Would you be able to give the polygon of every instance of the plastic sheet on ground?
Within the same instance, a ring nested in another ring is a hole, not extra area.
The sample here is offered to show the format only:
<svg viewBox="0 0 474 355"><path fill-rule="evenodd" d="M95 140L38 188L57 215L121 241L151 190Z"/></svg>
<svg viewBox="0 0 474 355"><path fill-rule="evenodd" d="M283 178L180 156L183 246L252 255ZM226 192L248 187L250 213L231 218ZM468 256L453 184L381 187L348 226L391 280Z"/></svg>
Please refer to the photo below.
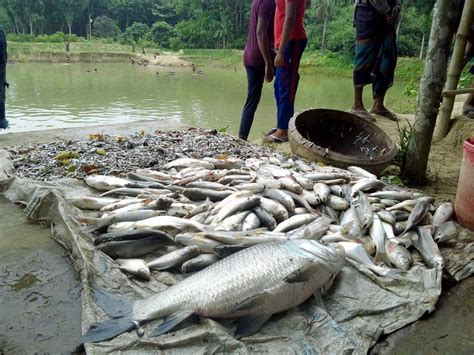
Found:
<svg viewBox="0 0 474 355"><path fill-rule="evenodd" d="M174 332L154 338L146 336L159 324L160 319L145 326L145 334L141 339L135 331L123 334L113 340L96 344L86 344L86 351L91 354L118 351L126 353L216 353L237 352L241 354L250 353L344 353L365 354L377 341L381 335L393 332L418 319L427 312L432 312L441 292L441 270L429 269L420 264L414 265L401 281L377 276L366 268L354 262L347 262L321 304L312 298L295 309L275 315L257 334L238 341L232 335L237 322L229 320L217 322L210 319L201 319L199 323ZM0 191L12 202L23 204L29 220L51 225L53 238L67 250L82 282L82 324L84 332L94 323L104 320L108 317L94 302L90 285L95 283L111 293L133 299L143 298L158 292L179 281L181 276L165 272L159 273L150 282L142 282L128 277L119 270L113 260L95 249L90 238L75 221L74 217L80 211L66 201L68 197L92 193L80 181L68 179L55 182L40 182L4 176L0 183ZM459 255L451 260L470 260L464 254L472 255L472 246L470 250L443 250L444 258ZM463 275L472 274L472 259L470 266L460 265L452 269L463 270Z"/></svg>

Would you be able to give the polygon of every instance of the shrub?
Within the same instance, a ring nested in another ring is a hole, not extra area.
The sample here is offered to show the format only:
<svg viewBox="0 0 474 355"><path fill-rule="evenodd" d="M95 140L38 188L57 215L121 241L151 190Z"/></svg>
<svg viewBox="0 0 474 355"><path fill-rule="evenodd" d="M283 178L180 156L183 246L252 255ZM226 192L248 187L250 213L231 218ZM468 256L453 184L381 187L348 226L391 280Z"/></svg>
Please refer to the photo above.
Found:
<svg viewBox="0 0 474 355"><path fill-rule="evenodd" d="M93 25L94 29L93 30L93 34L98 37L103 38L107 37L114 38L120 33L120 30L116 23L110 18L106 16L100 16L95 19Z"/></svg>
<svg viewBox="0 0 474 355"><path fill-rule="evenodd" d="M153 24L150 34L150 39L157 44L162 47L168 47L170 38L173 36L173 27L167 23L162 21Z"/></svg>

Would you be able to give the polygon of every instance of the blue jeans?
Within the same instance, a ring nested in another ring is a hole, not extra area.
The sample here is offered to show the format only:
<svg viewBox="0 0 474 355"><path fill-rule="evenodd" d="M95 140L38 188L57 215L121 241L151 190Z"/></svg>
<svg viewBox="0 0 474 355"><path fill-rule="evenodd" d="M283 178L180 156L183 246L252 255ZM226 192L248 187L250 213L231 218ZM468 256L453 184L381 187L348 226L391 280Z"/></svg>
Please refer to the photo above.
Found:
<svg viewBox="0 0 474 355"><path fill-rule="evenodd" d="M248 88L247 99L243 109L240 125L239 133L239 137L244 140L247 140L254 118L254 116L261 98L263 83L264 83L265 71L251 66L246 66L247 77L248 83Z"/></svg>
<svg viewBox="0 0 474 355"><path fill-rule="evenodd" d="M301 58L307 44L307 39L302 40L295 40L289 41L286 49L284 55L285 66L276 69L274 88L277 107L277 127L280 129L287 130L290 119L294 116L294 107L295 99L300 77L298 72Z"/></svg>

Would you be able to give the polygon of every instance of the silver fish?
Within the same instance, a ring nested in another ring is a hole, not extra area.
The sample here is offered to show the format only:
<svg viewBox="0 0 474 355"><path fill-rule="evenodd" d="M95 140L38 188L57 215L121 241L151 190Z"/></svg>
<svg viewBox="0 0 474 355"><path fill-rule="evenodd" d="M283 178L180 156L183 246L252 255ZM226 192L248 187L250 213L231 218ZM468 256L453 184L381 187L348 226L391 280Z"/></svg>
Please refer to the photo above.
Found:
<svg viewBox="0 0 474 355"><path fill-rule="evenodd" d="M204 160L199 159L185 158L180 158L169 163L164 166L164 169L168 170L172 168L202 168L212 170L216 167L211 163Z"/></svg>
<svg viewBox="0 0 474 355"><path fill-rule="evenodd" d="M383 188L384 184L384 183L376 179L366 178L360 180L355 184L352 187L351 192L351 196L355 196L358 191L366 192L371 190Z"/></svg>
<svg viewBox="0 0 474 355"><path fill-rule="evenodd" d="M182 192L184 196L193 201L201 201L205 200L209 198L212 202L220 201L232 194L232 191L218 191L209 189L193 188L187 188Z"/></svg>
<svg viewBox="0 0 474 355"><path fill-rule="evenodd" d="M319 198L321 203L326 203L329 198L330 193L330 189L326 184L322 183L316 183L313 189L316 194Z"/></svg>
<svg viewBox="0 0 474 355"><path fill-rule="evenodd" d="M254 207L252 211L259 219L260 220L260 224L264 227L266 227L272 230L276 228L277 224L276 220L272 214L267 212L267 211L260 207Z"/></svg>
<svg viewBox="0 0 474 355"><path fill-rule="evenodd" d="M199 271L215 263L220 260L220 258L213 254L201 254L185 262L181 265L181 272L185 274L186 274Z"/></svg>
<svg viewBox="0 0 474 355"><path fill-rule="evenodd" d="M376 191L378 192L371 193L370 196L375 197L377 197L383 199L391 199L399 201L402 201L407 200L413 198L413 193L406 191Z"/></svg>
<svg viewBox="0 0 474 355"><path fill-rule="evenodd" d="M413 210L409 215L407 225L405 229L405 232L417 226L423 219L427 213L429 208L429 204L425 201L419 201L415 206Z"/></svg>
<svg viewBox="0 0 474 355"><path fill-rule="evenodd" d="M410 252L406 248L399 244L387 240L385 247L389 260L399 269L403 271L407 271L410 269L412 262L412 258Z"/></svg>
<svg viewBox="0 0 474 355"><path fill-rule="evenodd" d="M374 259L374 263L376 264L387 261L387 254L385 248L385 231L382 223L378 215L374 215L372 224L369 230L369 234L376 246L376 254Z"/></svg>
<svg viewBox="0 0 474 355"><path fill-rule="evenodd" d="M242 211L244 212L235 213L237 214L228 217L218 224L214 229L214 230L218 230L231 231L241 230L242 228L243 223L246 217L249 215L250 211Z"/></svg>
<svg viewBox="0 0 474 355"><path fill-rule="evenodd" d="M112 198L89 196L85 196L83 197L73 197L68 199L68 201L78 208L84 210L99 210L104 207L111 204L119 201L118 199Z"/></svg>
<svg viewBox="0 0 474 355"><path fill-rule="evenodd" d="M438 243L440 243L448 241L455 238L459 235L460 231L460 230L457 225L454 221L449 221L441 224L436 227L434 235L434 240Z"/></svg>
<svg viewBox="0 0 474 355"><path fill-rule="evenodd" d="M326 234L330 226L333 221L327 217L323 216L319 217L312 222L306 225L304 225L294 230L289 233L291 239L308 239L317 240L321 238L322 236Z"/></svg>
<svg viewBox="0 0 474 355"><path fill-rule="evenodd" d="M444 223L451 219L454 212L454 208L452 203L448 202L445 202L440 205L437 209L433 217L433 225L435 226L439 226Z"/></svg>
<svg viewBox="0 0 474 355"><path fill-rule="evenodd" d="M366 195L362 192L359 191L357 194L358 197L355 206L355 210L361 227L365 229L370 227L372 225L374 214L371 206Z"/></svg>
<svg viewBox="0 0 474 355"><path fill-rule="evenodd" d="M375 179L377 179L377 176L371 173L364 169L357 166L350 166L346 169L349 171L354 174L364 178Z"/></svg>
<svg viewBox="0 0 474 355"><path fill-rule="evenodd" d="M237 185L234 187L238 190L244 190L251 191L256 193L260 193L264 191L266 187L263 183L257 182L253 183L248 183Z"/></svg>
<svg viewBox="0 0 474 355"><path fill-rule="evenodd" d="M160 236L153 236L145 238L133 240L113 241L105 242L98 245L97 248L108 255L113 258L122 258L126 259L139 257L148 254L157 250L161 248L166 245L169 245L169 241L165 239Z"/></svg>
<svg viewBox="0 0 474 355"><path fill-rule="evenodd" d="M377 214L383 222L385 222L391 225L394 225L396 222L396 218L394 214L388 211L384 210L380 211L378 211Z"/></svg>
<svg viewBox="0 0 474 355"><path fill-rule="evenodd" d="M186 261L198 255L200 251L199 247L195 246L187 246L187 247L173 251L147 263L148 269L157 270L166 270L174 267L179 266Z"/></svg>
<svg viewBox="0 0 474 355"><path fill-rule="evenodd" d="M297 228L305 224L307 224L315 220L316 216L312 214L304 214L300 215L296 215L292 217L291 217L287 220L280 223L274 230L274 232L285 232L296 229Z"/></svg>
<svg viewBox="0 0 474 355"><path fill-rule="evenodd" d="M85 178L85 184L97 190L102 191L108 191L119 188L123 187L131 181L124 179L112 176L96 175L90 175Z"/></svg>
<svg viewBox="0 0 474 355"><path fill-rule="evenodd" d="M343 211L347 210L350 206L350 204L344 199L340 197L333 195L329 195L329 197L326 203L325 204L331 208L337 211Z"/></svg>
<svg viewBox="0 0 474 355"><path fill-rule="evenodd" d="M247 231L256 229L260 227L260 220L256 214L252 212L250 212L245 218L243 222L242 231Z"/></svg>
<svg viewBox="0 0 474 355"><path fill-rule="evenodd" d="M231 158L223 159L218 159L207 157L205 157L201 160L203 160L210 163L214 165L215 169L240 169L242 166L242 160L240 159Z"/></svg>
<svg viewBox="0 0 474 355"><path fill-rule="evenodd" d="M387 207L391 207L397 204L398 202L397 200L387 199L381 199L379 202Z"/></svg>
<svg viewBox="0 0 474 355"><path fill-rule="evenodd" d="M301 194L303 191L303 187L296 182L296 181L289 177L283 177L278 179L281 182L282 188L295 193L297 194Z"/></svg>
<svg viewBox="0 0 474 355"><path fill-rule="evenodd" d="M344 251L340 247L326 246L314 241L296 240L283 243L267 243L252 247L232 255L190 276L182 281L151 297L128 305L124 302L120 302L119 316L91 327L83 338L84 343L99 342L111 339L140 325L162 317L167 319L150 336L157 336L169 331L193 314L203 317L220 318L242 318L235 335L237 339L253 334L274 314L293 308L306 300L320 288L331 281L344 265Z"/></svg>
<svg viewBox="0 0 474 355"><path fill-rule="evenodd" d="M115 223L122 222L132 222L139 221L161 215L163 215L163 211L145 210L137 211L127 212L105 216L100 218L80 217L76 219L83 224L93 225L92 230L97 230Z"/></svg>
<svg viewBox="0 0 474 355"><path fill-rule="evenodd" d="M276 221L280 222L285 220L289 218L288 212L286 208L284 206L277 202L271 199L263 197L261 197L260 200L260 207L262 208L269 213L272 214Z"/></svg>
<svg viewBox="0 0 474 355"><path fill-rule="evenodd" d="M159 216L136 222L132 225L132 229L156 229L164 231L180 231L185 230L202 231L206 230L206 226L188 219L186 219L168 216Z"/></svg>
<svg viewBox="0 0 474 355"><path fill-rule="evenodd" d="M304 214L309 213L309 212L306 208L302 207L296 207L293 213L293 215Z"/></svg>
<svg viewBox="0 0 474 355"><path fill-rule="evenodd" d="M316 181L321 182L332 180L339 180L341 179L345 181L349 178L347 175L343 173L313 173L309 174L306 174L305 177L310 180L312 181Z"/></svg>
<svg viewBox="0 0 474 355"><path fill-rule="evenodd" d="M215 248L221 244L221 243L198 234L183 233L176 236L175 239L176 243L178 243L184 246L195 246L199 247L200 251L204 253L208 253L210 254L215 252Z"/></svg>
<svg viewBox="0 0 474 355"><path fill-rule="evenodd" d="M295 204L293 199L288 193L281 190L275 189L267 189L263 192L263 196L273 200L279 203L286 208L288 212L293 212L295 208Z"/></svg>
<svg viewBox="0 0 474 355"><path fill-rule="evenodd" d="M98 245L105 242L112 241L118 241L131 240L142 239L150 237L154 237L158 238L160 237L168 241L174 245L174 241L168 235L160 231L153 230L149 229L144 229L142 230L138 230L126 231L110 233L105 233L98 236L94 239L94 244Z"/></svg>
<svg viewBox="0 0 474 355"><path fill-rule="evenodd" d="M293 173L292 177L293 177L298 184L306 190L312 190L314 185L312 182L301 174L297 173Z"/></svg>
<svg viewBox="0 0 474 355"><path fill-rule="evenodd" d="M102 213L103 212L107 212L122 208L131 205L142 202L143 200L144 199L134 198L125 198L121 200L116 199L112 199L116 201L117 202L113 202L104 206L100 209Z"/></svg>
<svg viewBox="0 0 474 355"><path fill-rule="evenodd" d="M430 229L428 226L416 227L417 237L412 240L415 247L420 253L424 261L428 267L442 269L444 265L444 262L438 247L432 237Z"/></svg>
<svg viewBox="0 0 474 355"><path fill-rule="evenodd" d="M186 184L186 188L194 188L221 191L225 190L228 187L224 185L216 182L204 181L197 181Z"/></svg>
<svg viewBox="0 0 474 355"><path fill-rule="evenodd" d="M231 205L230 203L222 208L216 215L214 222L218 223L230 216L238 212L249 210L259 205L260 203L260 198L257 196L251 196L249 197L245 197L238 199L234 200Z"/></svg>
<svg viewBox="0 0 474 355"><path fill-rule="evenodd" d="M125 272L143 279L146 280L150 280L150 271L145 261L141 259L116 259L117 264L119 265L119 269Z"/></svg>

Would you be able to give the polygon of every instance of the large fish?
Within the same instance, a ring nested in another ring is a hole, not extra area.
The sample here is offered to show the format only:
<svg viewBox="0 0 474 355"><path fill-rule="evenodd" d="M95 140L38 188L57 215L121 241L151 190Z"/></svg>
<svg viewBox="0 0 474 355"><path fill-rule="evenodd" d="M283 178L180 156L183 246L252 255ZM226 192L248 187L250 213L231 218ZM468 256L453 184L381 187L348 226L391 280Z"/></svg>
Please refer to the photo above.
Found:
<svg viewBox="0 0 474 355"><path fill-rule="evenodd" d="M99 342L110 339L156 319L165 319L153 333L153 337L169 332L193 314L203 317L220 318L241 318L236 331L236 338L248 336L258 331L269 319L272 315L292 308L302 303L322 287L330 283L346 262L344 249L337 246L325 246L317 242L308 240L295 240L282 243L269 243L256 246L238 252L192 275L162 292L143 300L129 303L122 299L117 302L118 309L112 310L113 297L103 301L104 308L113 318L91 326L83 339L84 343ZM98 302L104 297L103 292L96 294Z"/></svg>

